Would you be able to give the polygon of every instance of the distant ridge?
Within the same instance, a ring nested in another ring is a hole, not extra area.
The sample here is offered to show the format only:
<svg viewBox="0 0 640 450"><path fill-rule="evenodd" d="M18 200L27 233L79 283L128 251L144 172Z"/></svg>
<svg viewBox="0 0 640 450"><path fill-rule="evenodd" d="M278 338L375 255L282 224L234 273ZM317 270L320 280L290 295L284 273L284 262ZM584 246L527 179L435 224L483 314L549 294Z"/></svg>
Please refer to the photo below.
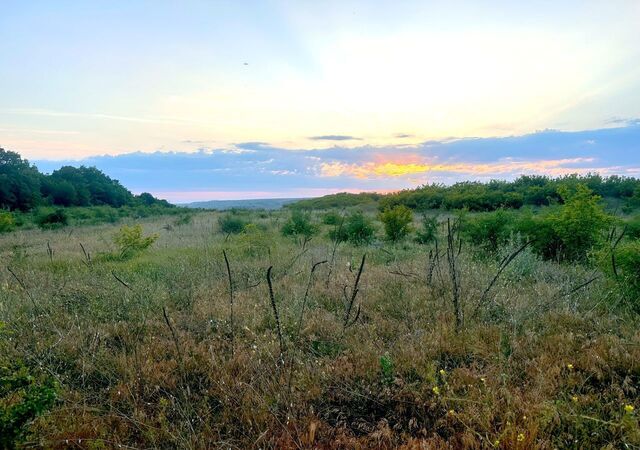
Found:
<svg viewBox="0 0 640 450"><path fill-rule="evenodd" d="M241 209L254 210L258 209L273 210L279 209L286 205L302 200L302 198L276 198L272 199L255 199L233 200L215 200L195 202L179 205L190 208L198 208L224 210L233 209Z"/></svg>

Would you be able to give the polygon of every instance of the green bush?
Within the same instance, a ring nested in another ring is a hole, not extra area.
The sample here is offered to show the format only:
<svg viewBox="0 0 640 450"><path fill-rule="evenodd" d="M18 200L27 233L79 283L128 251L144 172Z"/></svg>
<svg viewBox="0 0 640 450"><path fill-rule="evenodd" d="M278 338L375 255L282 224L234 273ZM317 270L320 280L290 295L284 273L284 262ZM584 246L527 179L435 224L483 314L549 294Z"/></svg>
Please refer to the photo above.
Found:
<svg viewBox="0 0 640 450"><path fill-rule="evenodd" d="M306 240L308 240L317 233L318 227L312 223L310 214L304 212L300 210L293 210L290 217L283 226L281 231L284 236L299 238Z"/></svg>
<svg viewBox="0 0 640 450"><path fill-rule="evenodd" d="M0 233L12 231L16 226L16 222L14 217L12 213L3 211L0 211Z"/></svg>
<svg viewBox="0 0 640 450"><path fill-rule="evenodd" d="M626 233L629 238L633 240L640 239L640 215L636 215L636 216L628 220L626 224L627 229Z"/></svg>
<svg viewBox="0 0 640 450"><path fill-rule="evenodd" d="M375 234L375 229L370 219L360 212L354 212L346 218L342 227L337 227L329 233L330 238L339 242L344 242L348 241L352 244L357 246L370 244L374 240Z"/></svg>
<svg viewBox="0 0 640 450"><path fill-rule="evenodd" d="M7 449L14 449L27 437L29 425L39 416L48 410L54 405L57 395L57 386L53 378L42 375L38 376L33 374L24 366L16 362L6 363L2 362L0 366L0 448Z"/></svg>
<svg viewBox="0 0 640 450"><path fill-rule="evenodd" d="M493 212L480 213L467 219L462 228L462 232L465 237L472 245L476 246L482 250L494 253L508 241L514 230L515 221L515 217L513 213L501 209Z"/></svg>
<svg viewBox="0 0 640 450"><path fill-rule="evenodd" d="M437 233L438 221L437 216L431 216L423 215L421 223L421 229L417 230L415 240L419 243L424 245L429 244L433 242L437 239Z"/></svg>
<svg viewBox="0 0 640 450"><path fill-rule="evenodd" d="M590 250L602 243L606 230L614 219L603 211L599 196L595 195L583 184L578 184L571 190L561 186L559 190L563 198L564 204L550 209L536 216L531 213L525 214L518 224L518 230L534 241L533 245L537 252L547 259L567 260L574 261L586 259Z"/></svg>
<svg viewBox="0 0 640 450"><path fill-rule="evenodd" d="M392 208L388 208L380 214L380 219L384 226L385 234L387 239L392 242L397 242L406 237L412 230L413 215L411 210L407 207L403 205L399 205Z"/></svg>
<svg viewBox="0 0 640 450"><path fill-rule="evenodd" d="M219 217L218 222L221 233L228 235L241 233L245 227L249 223L237 215L230 213L231 214L226 214Z"/></svg>
<svg viewBox="0 0 640 450"><path fill-rule="evenodd" d="M55 228L65 226L68 224L68 216L64 209L56 209L55 211L48 213L43 213L39 214L36 218L36 222L39 227L44 228Z"/></svg>
<svg viewBox="0 0 640 450"><path fill-rule="evenodd" d="M114 237L114 241L119 250L119 254L121 258L126 258L143 251L151 246L156 241L159 236L155 234L147 236L143 236L143 230L141 224L137 224L132 226L123 225L115 235Z"/></svg>
<svg viewBox="0 0 640 450"><path fill-rule="evenodd" d="M322 219L322 223L326 225L339 225L342 220L342 216L338 213L334 211L330 211L324 215Z"/></svg>

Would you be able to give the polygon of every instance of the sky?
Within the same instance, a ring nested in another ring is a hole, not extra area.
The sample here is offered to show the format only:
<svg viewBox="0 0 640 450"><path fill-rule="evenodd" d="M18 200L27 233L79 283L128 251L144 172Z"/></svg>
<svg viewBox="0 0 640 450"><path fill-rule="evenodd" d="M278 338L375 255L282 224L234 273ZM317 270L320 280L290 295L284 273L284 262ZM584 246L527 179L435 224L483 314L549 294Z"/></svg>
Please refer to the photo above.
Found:
<svg viewBox="0 0 640 450"><path fill-rule="evenodd" d="M581 0L513 2L509 0L387 1L118 1L101 2L0 0L0 145L36 162L45 171L67 163L96 165L134 191L148 191L176 202L217 198L301 197L339 191L394 190L431 182L514 177L521 173L559 174L587 170L636 176L640 159L640 0Z"/></svg>

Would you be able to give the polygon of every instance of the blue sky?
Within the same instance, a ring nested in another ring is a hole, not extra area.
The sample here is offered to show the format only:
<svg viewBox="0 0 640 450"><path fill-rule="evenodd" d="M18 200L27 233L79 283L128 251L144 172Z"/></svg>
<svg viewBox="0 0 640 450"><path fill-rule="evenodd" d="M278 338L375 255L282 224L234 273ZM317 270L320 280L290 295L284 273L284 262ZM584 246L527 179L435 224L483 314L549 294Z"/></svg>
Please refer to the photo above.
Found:
<svg viewBox="0 0 640 450"><path fill-rule="evenodd" d="M3 0L0 15L0 145L48 167L70 160L97 164L136 190L163 192L172 199L201 199L204 194L231 197L254 195L296 196L342 190L407 188L428 178L456 179L512 176L516 171L543 170L552 174L592 166L608 172L631 173L637 168L637 120L640 114L640 4L637 0L583 0L514 2L505 0L345 1L114 1L100 2ZM190 161L203 165L208 172L190 173L181 164ZM595 133L594 144L579 144L580 135L567 132ZM616 127L625 138L605 134ZM534 133L546 129L562 130L568 133Z"/></svg>

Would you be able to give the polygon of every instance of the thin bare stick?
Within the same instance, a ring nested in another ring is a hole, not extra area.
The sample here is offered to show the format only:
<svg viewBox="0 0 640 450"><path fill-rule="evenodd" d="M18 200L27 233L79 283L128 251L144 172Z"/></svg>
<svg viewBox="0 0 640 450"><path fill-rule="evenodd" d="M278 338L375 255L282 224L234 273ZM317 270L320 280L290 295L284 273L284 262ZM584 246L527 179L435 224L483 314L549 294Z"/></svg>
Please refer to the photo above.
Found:
<svg viewBox="0 0 640 450"><path fill-rule="evenodd" d="M39 309L36 303L29 290L24 283L11 268L7 266L6 269L10 272L13 277L18 283L24 291L31 302L35 309Z"/></svg>
<svg viewBox="0 0 640 450"><path fill-rule="evenodd" d="M452 229L450 219L448 219L447 222L447 256L451 281L452 285L453 303L455 319L455 326L456 332L459 331L463 324L463 314L460 302L460 297L458 275L458 270L456 267L456 256L454 244L455 236L455 229Z"/></svg>
<svg viewBox="0 0 640 450"><path fill-rule="evenodd" d="M617 279L619 277L617 269L617 265L615 251L617 247L625 235L627 230L626 224L621 233L616 240L613 245L611 249L611 260L612 270L614 274L614 275ZM613 233L612 236L613 238Z"/></svg>
<svg viewBox="0 0 640 450"><path fill-rule="evenodd" d="M280 350L279 361L281 365L284 361L284 356L285 350L284 343L278 311L273 290L271 275L273 267L274 266L270 266L267 271L267 275L266 275L270 300L271 305L273 310L274 316L276 323L277 333L279 341Z"/></svg>
<svg viewBox="0 0 640 450"><path fill-rule="evenodd" d="M87 266L91 266L91 262L92 264L90 253L88 253L82 243L79 243L85 258L85 261L83 261Z"/></svg>
<svg viewBox="0 0 640 450"><path fill-rule="evenodd" d="M502 260L502 261L497 272L489 284L485 289L482 294L474 311L473 316L475 317L485 302L488 295L490 291L502 273L515 258L530 245L535 241L533 240L529 240L515 251Z"/></svg>
<svg viewBox="0 0 640 450"><path fill-rule="evenodd" d="M129 285L124 281L120 278L118 277L114 271L112 271L112 276L121 284L128 289L132 291L134 291L133 290L130 285Z"/></svg>
<svg viewBox="0 0 640 450"><path fill-rule="evenodd" d="M351 315L352 311L357 295L359 291L359 285L364 266L365 264L366 254L363 255L351 294L350 298L347 298L346 291L346 286L343 290L343 294L345 298L345 316L343 326L343 332L348 327L354 324L357 320L359 316L360 309L358 306L358 311L356 315L355 319L351 320Z"/></svg>
<svg viewBox="0 0 640 450"><path fill-rule="evenodd" d="M340 242L340 235L344 224L345 218L344 213L341 213L341 220L339 226L334 229L335 233L333 237L333 242L332 253L328 269L325 285L328 288L331 276L335 262L335 257L338 246Z"/></svg>
<svg viewBox="0 0 640 450"><path fill-rule="evenodd" d="M234 293L233 288L232 275L228 258L225 250L223 250L223 253L226 267L228 276L229 287L230 305L230 324L231 346L231 351L232 357L234 354L234 332L235 328L234 323Z"/></svg>
<svg viewBox="0 0 640 450"><path fill-rule="evenodd" d="M51 242L47 241L47 252L51 263L53 258L53 253L54 253L50 245L50 243Z"/></svg>

